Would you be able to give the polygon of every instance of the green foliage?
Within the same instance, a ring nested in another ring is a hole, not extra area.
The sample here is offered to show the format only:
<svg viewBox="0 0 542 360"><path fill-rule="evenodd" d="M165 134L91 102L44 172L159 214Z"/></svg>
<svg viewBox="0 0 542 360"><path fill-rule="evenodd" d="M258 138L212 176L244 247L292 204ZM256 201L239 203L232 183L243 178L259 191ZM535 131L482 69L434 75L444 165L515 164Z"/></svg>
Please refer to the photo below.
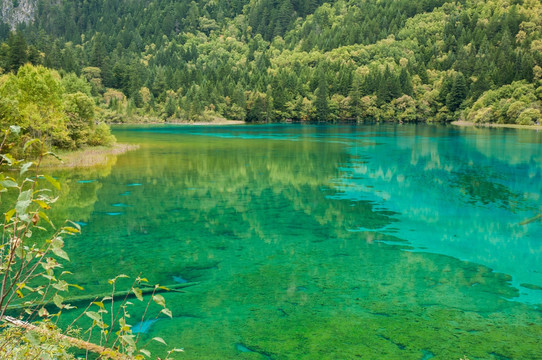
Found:
<svg viewBox="0 0 542 360"><path fill-rule="evenodd" d="M10 73L0 77L0 125L4 127L11 125L16 125L21 127L23 134L22 140L30 138L38 138L43 140L45 144L59 148L73 149L82 147L86 145L111 145L114 141L102 127L94 127L95 102L90 96L91 86L83 79L71 74L61 78L58 72L43 67L27 64L19 68L17 74Z"/></svg>
<svg viewBox="0 0 542 360"><path fill-rule="evenodd" d="M109 126L102 122L95 127L94 132L90 136L88 140L88 144L92 146L96 146L100 145L109 146L113 145L116 141L115 137L111 134Z"/></svg>
<svg viewBox="0 0 542 360"><path fill-rule="evenodd" d="M395 104L405 105L405 94L419 111L414 121L457 119L486 92L519 81L534 83L542 77L542 6L539 2L502 0L486 2L418 1L337 0L325 3L319 0L241 0L213 3L201 0L151 1L144 6L137 2L80 2L69 0L61 2L45 2L38 10L36 21L20 32L12 35L0 48L0 67L13 72L25 56L32 58L31 47L44 54L33 58L49 67L82 75L90 85L90 96L101 97L99 103L117 114L106 118L126 120L141 118L195 120L212 117L221 117L251 121L313 120L326 118L330 121L353 118L363 120L360 98L376 96L376 107L369 106L372 119L397 120ZM89 96L88 87L69 74L62 81L67 92L82 92ZM327 111L318 72L321 62L326 64ZM0 111L17 116L12 104L5 102ZM27 42L27 51L18 51L17 46L23 41ZM112 91L122 95L111 101ZM307 100L319 111L311 111ZM358 82L354 94L354 78Z"/></svg>
<svg viewBox="0 0 542 360"><path fill-rule="evenodd" d="M318 72L318 87L315 92L315 97L316 119L319 121L327 121L329 116L330 111L328 103L328 85L325 71L322 67Z"/></svg>
<svg viewBox="0 0 542 360"><path fill-rule="evenodd" d="M488 91L474 103L472 107L466 111L466 120L476 123L505 123L525 125L530 125L538 123L542 120L540 110L540 100L536 97L534 85L522 81L506 85L495 90Z"/></svg>
<svg viewBox="0 0 542 360"><path fill-rule="evenodd" d="M46 299L57 296L71 285L62 279L65 274L60 272L61 266L58 259L70 260L63 249L65 239L79 232L79 229L66 224L57 229L50 221L47 213L56 198L47 187L51 185L59 190L60 186L56 180L46 175L38 175L39 162L27 162L14 159L13 155L4 146L9 136L19 136L20 128L12 125L9 130L3 130L3 140L0 148L2 155L0 162L0 192L2 197L3 229L0 257L0 276L2 283L0 289L0 320L4 317L10 305L15 302L21 303L20 299L24 299L26 314L33 315L35 311L42 317L49 318L49 314L39 303ZM25 152L34 147L40 151L41 156L45 156L43 143L37 138L26 142L23 148ZM7 167L19 169L19 176L24 180L19 180L18 177L7 176L3 170ZM39 233L45 234L45 239L38 241ZM26 308L26 304L35 306Z"/></svg>
<svg viewBox="0 0 542 360"><path fill-rule="evenodd" d="M467 85L464 77L462 73L459 73L454 77L452 86L449 92L446 97L446 104L447 108L451 111L455 111L460 108L461 104L465 99L467 95Z"/></svg>
<svg viewBox="0 0 542 360"><path fill-rule="evenodd" d="M35 332L31 332L18 328L7 326L0 333L0 344L3 345L0 349L0 358L7 359L29 359L34 358L66 360L75 359L74 355L68 352L69 346L66 340L58 340L58 336L51 336L47 337ZM46 330L51 328L51 324L43 323L38 325L40 329Z"/></svg>
<svg viewBox="0 0 542 360"><path fill-rule="evenodd" d="M84 94L88 96L92 96L92 87L90 83L86 79L79 77L73 73L69 73L61 79L61 85L63 86L65 93L70 94L78 93L79 92Z"/></svg>

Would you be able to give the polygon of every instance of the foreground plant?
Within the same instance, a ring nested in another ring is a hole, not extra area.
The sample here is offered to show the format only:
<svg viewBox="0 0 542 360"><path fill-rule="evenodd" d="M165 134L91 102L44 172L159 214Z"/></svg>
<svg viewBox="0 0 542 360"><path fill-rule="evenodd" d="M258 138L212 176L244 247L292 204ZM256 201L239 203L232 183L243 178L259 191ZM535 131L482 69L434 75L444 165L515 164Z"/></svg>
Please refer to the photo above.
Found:
<svg viewBox="0 0 542 360"><path fill-rule="evenodd" d="M42 141L38 139L28 140L23 147L23 152L33 151L38 153L36 161L17 160L9 151L11 144L16 142L21 129L15 125L2 132L3 138L0 144L0 208L3 214L2 235L0 242L0 358L26 359L30 358L51 359L71 359L75 357L68 351L72 346L85 350L87 358L93 352L103 358L120 359L140 359L151 356L149 351L138 346L139 335L133 334L131 327L127 322L130 317L129 307L134 304L129 301L134 296L140 303L144 301L144 293L150 293L142 320L146 317L151 302L158 304L161 309L157 316L161 314L171 317L171 312L166 306L164 297L156 293L168 289L158 286L148 286L142 290L148 280L137 277L128 291L116 291L117 280L128 276L122 274L109 281L112 287L111 294L94 299L73 323L64 332L57 327L62 312L75 309L69 302L83 303L84 298L68 297L70 287L84 290L80 286L68 283L64 278L71 273L62 270L60 260L69 261L69 256L63 249L65 239L80 233L80 225L67 221L58 229L51 221L47 213L58 199L53 189L60 190L60 183L49 175L39 173L42 157L55 155L46 151ZM84 331L77 327L77 320L84 316L92 319L92 325ZM166 353L166 359L174 352L182 351L182 349L174 349ZM165 344L162 338L153 338L152 340ZM86 341L81 336L88 336Z"/></svg>

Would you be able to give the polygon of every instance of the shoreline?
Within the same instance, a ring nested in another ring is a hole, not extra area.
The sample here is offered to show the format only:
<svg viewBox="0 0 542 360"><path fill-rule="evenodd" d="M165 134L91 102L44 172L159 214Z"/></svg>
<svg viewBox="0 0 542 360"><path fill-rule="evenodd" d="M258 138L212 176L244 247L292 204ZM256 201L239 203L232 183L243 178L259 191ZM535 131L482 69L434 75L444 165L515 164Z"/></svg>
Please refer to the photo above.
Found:
<svg viewBox="0 0 542 360"><path fill-rule="evenodd" d="M479 124L471 122L461 120L457 120L450 123L451 125L463 127L491 128L503 128L516 129L537 130L542 130L542 125L529 125L507 124L485 123Z"/></svg>
<svg viewBox="0 0 542 360"><path fill-rule="evenodd" d="M206 122L202 121L190 122L159 122L157 121L141 122L109 123L107 125L113 125L117 126L122 125L173 125L196 126L202 126L225 125L243 125L248 123L242 120L222 120L220 121L212 121Z"/></svg>
<svg viewBox="0 0 542 360"><path fill-rule="evenodd" d="M90 147L73 151L69 151L57 154L62 161L52 157L43 158L39 168L46 169L57 169L80 168L84 168L107 165L111 158L139 148L139 145L118 143L110 147L101 146L97 147Z"/></svg>

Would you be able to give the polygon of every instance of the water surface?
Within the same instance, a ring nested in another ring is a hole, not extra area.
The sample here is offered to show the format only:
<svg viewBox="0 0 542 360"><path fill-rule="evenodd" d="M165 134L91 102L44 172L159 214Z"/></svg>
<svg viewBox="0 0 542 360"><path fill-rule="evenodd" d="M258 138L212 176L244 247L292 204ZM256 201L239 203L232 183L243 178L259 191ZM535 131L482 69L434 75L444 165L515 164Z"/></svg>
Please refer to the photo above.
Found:
<svg viewBox="0 0 542 360"><path fill-rule="evenodd" d="M72 281L84 287L88 294L108 291L107 280L121 273L132 275L143 274L150 282L164 284L200 282L183 293L164 294L175 318L159 317L157 321L141 322L142 307L134 307L133 324L144 341L159 335L170 344L186 349L180 359L458 359L464 355L472 359L541 359L542 249L542 221L519 224L542 212L542 133L497 129L468 129L422 125L403 126L393 125L262 125L225 127L171 126L120 127L113 130L119 141L141 144L138 150L122 155L106 167L58 174L65 186L55 218L69 218L82 224L83 234L67 242L66 249L73 261L66 267L75 272Z"/></svg>

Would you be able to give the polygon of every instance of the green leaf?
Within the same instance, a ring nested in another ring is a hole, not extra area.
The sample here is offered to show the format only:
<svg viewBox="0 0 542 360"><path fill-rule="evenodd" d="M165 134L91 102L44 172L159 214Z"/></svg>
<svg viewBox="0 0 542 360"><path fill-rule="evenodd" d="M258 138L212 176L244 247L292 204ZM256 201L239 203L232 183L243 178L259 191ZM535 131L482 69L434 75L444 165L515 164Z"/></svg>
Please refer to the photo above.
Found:
<svg viewBox="0 0 542 360"><path fill-rule="evenodd" d="M52 285L55 288L60 291L67 291L68 289L68 285L69 285L66 281L62 280L59 280L58 282Z"/></svg>
<svg viewBox="0 0 542 360"><path fill-rule="evenodd" d="M22 246L18 246L15 250L15 254L19 259L23 259L24 255L23 250L24 250Z"/></svg>
<svg viewBox="0 0 542 360"><path fill-rule="evenodd" d="M56 237L52 240L51 245L51 249L54 254L64 259L69 261L70 260L67 254L62 248L64 246L64 242L61 237Z"/></svg>
<svg viewBox="0 0 542 360"><path fill-rule="evenodd" d="M49 175L43 175L44 178L52 185L58 190L60 190L61 189L60 184L58 181Z"/></svg>
<svg viewBox="0 0 542 360"><path fill-rule="evenodd" d="M20 193L15 207L16 210L19 215L25 214L29 205L31 204L32 190L27 190Z"/></svg>
<svg viewBox="0 0 542 360"><path fill-rule="evenodd" d="M97 322L102 322L101 317L99 313L91 311L88 311L84 314L93 320Z"/></svg>
<svg viewBox="0 0 542 360"><path fill-rule="evenodd" d="M16 161L10 154L1 154L0 157L1 157L6 161L9 166L13 165Z"/></svg>
<svg viewBox="0 0 542 360"><path fill-rule="evenodd" d="M140 349L139 351L148 357L151 357L151 355L150 351L149 351L145 349Z"/></svg>
<svg viewBox="0 0 542 360"><path fill-rule="evenodd" d="M19 194L18 201L27 201L31 199L32 195L32 190L28 190L24 191Z"/></svg>
<svg viewBox="0 0 542 360"><path fill-rule="evenodd" d="M44 155L44 156L49 155L54 157L58 160L62 162L63 162L61 158L56 154L52 152L46 152Z"/></svg>
<svg viewBox="0 0 542 360"><path fill-rule="evenodd" d="M155 337L151 339L158 342L159 342L165 345L167 345L167 343L160 337Z"/></svg>
<svg viewBox="0 0 542 360"><path fill-rule="evenodd" d="M40 143L41 145L41 140L37 138L33 139L32 139L26 142L23 148L23 151L25 151L32 145L36 143Z"/></svg>
<svg viewBox="0 0 542 360"><path fill-rule="evenodd" d="M58 256L68 261L70 261L68 254L63 250L59 248L54 248L56 249L52 249L53 253Z"/></svg>
<svg viewBox="0 0 542 360"><path fill-rule="evenodd" d="M165 307L165 300L163 296L158 294L153 296L153 301L157 304L163 307Z"/></svg>
<svg viewBox="0 0 542 360"><path fill-rule="evenodd" d="M0 185L1 185L7 188L13 187L17 187L18 185L15 181L9 180L2 180L4 181L0 181Z"/></svg>
<svg viewBox="0 0 542 360"><path fill-rule="evenodd" d="M28 162L24 164L23 164L20 171L20 175L22 175L28 171L28 170L33 164L32 162Z"/></svg>
<svg viewBox="0 0 542 360"><path fill-rule="evenodd" d="M53 301L56 306L61 309L63 308L63 304L62 303L64 300L65 299L61 296L57 294L55 294L54 298L53 296Z"/></svg>
<svg viewBox="0 0 542 360"><path fill-rule="evenodd" d="M134 348L136 347L136 345L133 338L134 338L134 335L123 335L119 337L125 342L125 343Z"/></svg>

